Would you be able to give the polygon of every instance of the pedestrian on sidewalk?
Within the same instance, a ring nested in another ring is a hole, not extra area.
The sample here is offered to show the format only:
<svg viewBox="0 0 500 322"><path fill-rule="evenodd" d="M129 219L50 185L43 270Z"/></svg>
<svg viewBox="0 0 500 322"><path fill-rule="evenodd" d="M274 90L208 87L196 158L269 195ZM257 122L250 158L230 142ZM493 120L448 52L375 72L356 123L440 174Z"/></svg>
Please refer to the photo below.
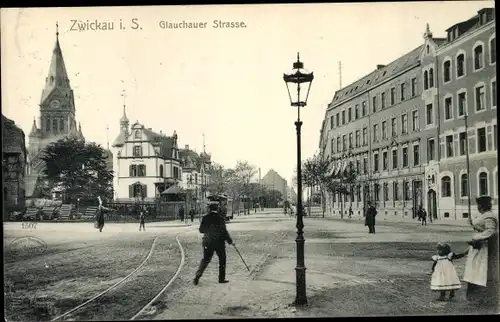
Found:
<svg viewBox="0 0 500 322"><path fill-rule="evenodd" d="M499 278L499 264L498 215L492 213L492 201L490 196L483 196L476 198L477 207L480 214L473 221L469 213L469 222L476 233L474 235L469 243L469 252L467 258L463 280L468 283L467 290L467 299L471 301L476 301L482 304L498 306Z"/></svg>
<svg viewBox="0 0 500 322"><path fill-rule="evenodd" d="M182 221L184 221L185 211L183 205L181 205L178 211L179 219Z"/></svg>
<svg viewBox="0 0 500 322"><path fill-rule="evenodd" d="M421 225L427 225L427 220L426 222L427 214L424 208L423 208L421 204L418 211L418 215L421 221Z"/></svg>
<svg viewBox="0 0 500 322"><path fill-rule="evenodd" d="M195 214L195 210L194 207L191 207L191 209L189 213L191 221L191 223L193 223Z"/></svg>
<svg viewBox="0 0 500 322"><path fill-rule="evenodd" d="M368 201L368 209L366 213L365 220L365 226L368 226L369 230L369 233L371 233L375 234L375 218L377 214L377 210L376 209L373 205L371 201Z"/></svg>
<svg viewBox="0 0 500 322"><path fill-rule="evenodd" d="M141 227L145 232L145 215L143 211L140 211L140 215L139 220L140 218L140 224L139 231L141 231Z"/></svg>
<svg viewBox="0 0 500 322"><path fill-rule="evenodd" d="M104 228L105 220L104 215L105 211L110 211L110 209L103 206L103 204L102 200L100 196L97 196L99 204L96 216L96 228L99 229L99 232L102 232L103 226Z"/></svg>
<svg viewBox="0 0 500 322"><path fill-rule="evenodd" d="M437 254L432 256L432 260L434 261L432 268L431 290L440 292L440 295L437 299L437 301L446 301L446 292L449 291L449 300L453 299L455 295L455 290L461 289L461 283L459 279L455 268L453 264L453 260L462 258L468 253L468 248L464 253L458 254L452 253L450 245L443 243L438 243L437 248Z"/></svg>
<svg viewBox="0 0 500 322"><path fill-rule="evenodd" d="M199 229L200 233L204 234L202 242L203 248L203 256L193 282L196 286L212 258L215 251L219 259L219 283L227 283L226 276L226 252L225 245L226 241L230 246L233 242L227 230L224 218L219 215L217 204L209 204L209 213L203 217Z"/></svg>

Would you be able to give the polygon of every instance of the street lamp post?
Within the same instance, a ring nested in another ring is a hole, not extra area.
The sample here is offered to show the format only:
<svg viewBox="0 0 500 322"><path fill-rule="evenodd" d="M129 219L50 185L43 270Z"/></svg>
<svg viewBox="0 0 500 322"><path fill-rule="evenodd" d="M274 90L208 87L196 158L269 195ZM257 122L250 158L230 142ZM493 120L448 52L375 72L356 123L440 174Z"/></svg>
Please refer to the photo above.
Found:
<svg viewBox="0 0 500 322"><path fill-rule="evenodd" d="M305 240L303 234L303 230L304 226L303 221L302 190L301 154L301 127L303 123L300 119L300 108L306 106L311 84L314 78L313 73L304 69L304 64L300 62L299 53L297 53L297 60L293 65L292 71L283 75L283 78L286 84L290 101L291 107L297 107L297 121L295 121L297 141L297 222L296 226L297 230L297 235L296 239L297 251L296 280L296 297L294 303L295 306L300 306L307 305L306 288L306 270L304 256L304 246ZM305 85L306 95L304 102L300 100L301 85ZM297 101L293 101L290 87L296 86L297 94Z"/></svg>

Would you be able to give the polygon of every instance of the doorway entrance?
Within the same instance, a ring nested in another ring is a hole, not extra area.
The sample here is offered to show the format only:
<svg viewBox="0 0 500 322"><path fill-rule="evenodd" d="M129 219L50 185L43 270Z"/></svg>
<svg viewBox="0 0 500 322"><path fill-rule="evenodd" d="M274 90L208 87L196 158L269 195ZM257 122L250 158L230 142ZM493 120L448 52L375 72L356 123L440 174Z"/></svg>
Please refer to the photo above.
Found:
<svg viewBox="0 0 500 322"><path fill-rule="evenodd" d="M438 218L437 213L436 193L433 189L432 189L428 191L428 203L427 208L428 213L431 218L436 219Z"/></svg>
<svg viewBox="0 0 500 322"><path fill-rule="evenodd" d="M412 184L413 185L412 190L413 211L412 218L416 218L418 214L418 211L421 206L423 206L422 193L422 181L418 180L414 180Z"/></svg>

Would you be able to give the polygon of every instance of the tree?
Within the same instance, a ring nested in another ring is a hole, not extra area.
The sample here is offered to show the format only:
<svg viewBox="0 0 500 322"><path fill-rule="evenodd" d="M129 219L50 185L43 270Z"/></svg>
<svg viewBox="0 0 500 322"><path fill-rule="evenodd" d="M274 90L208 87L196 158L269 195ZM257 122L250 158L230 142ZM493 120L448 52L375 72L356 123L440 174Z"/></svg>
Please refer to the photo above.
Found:
<svg viewBox="0 0 500 322"><path fill-rule="evenodd" d="M214 163L211 168L210 172L211 176L210 184L208 185L207 190L212 194L223 194L228 193L228 189L230 177L230 171L220 164Z"/></svg>
<svg viewBox="0 0 500 322"><path fill-rule="evenodd" d="M250 193L250 187L251 179L256 175L257 171L256 167L252 165L247 161L243 161L239 160L234 170L234 174L236 179L240 186L239 188L241 188L240 193L246 196L246 198L251 198ZM249 213L249 205L247 205L248 211Z"/></svg>
<svg viewBox="0 0 500 322"><path fill-rule="evenodd" d="M47 146L41 158L45 163L46 167L43 172L46 180L51 188L60 187L63 192L65 202L75 202L79 198L84 201L87 200L95 200L96 196L100 196L107 199L112 199L113 195L112 186L113 172L107 168L106 161L107 157L103 148L98 144L75 138L65 138L52 143Z"/></svg>
<svg viewBox="0 0 500 322"><path fill-rule="evenodd" d="M324 159L318 156L316 156L305 161L302 167L302 180L305 185L310 187L311 189L316 186L319 187L322 198L326 199L325 192L326 194L326 183L328 180L328 174L330 167L330 163L331 163L329 159ZM326 207L325 203L323 201L322 206L323 218L325 214ZM309 209L311 206L311 202L309 202ZM310 208L309 211L310 214Z"/></svg>

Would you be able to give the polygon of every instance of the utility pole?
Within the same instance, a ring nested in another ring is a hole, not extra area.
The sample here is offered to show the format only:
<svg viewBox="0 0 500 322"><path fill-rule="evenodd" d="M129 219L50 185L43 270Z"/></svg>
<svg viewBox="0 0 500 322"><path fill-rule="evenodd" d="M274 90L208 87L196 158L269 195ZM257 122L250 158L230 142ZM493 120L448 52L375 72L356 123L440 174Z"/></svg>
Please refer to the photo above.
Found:
<svg viewBox="0 0 500 322"><path fill-rule="evenodd" d="M206 181L205 170L205 159L206 150L205 139L205 135L204 133L202 134L203 140L203 155L201 167L201 173L202 177L201 186L201 190L202 196L201 194L202 200L202 206L205 207L205 185Z"/></svg>
<svg viewBox="0 0 500 322"><path fill-rule="evenodd" d="M468 137L468 114L467 111L464 115L465 127L465 141L466 162L467 178L467 182L468 204L468 222L472 225L471 201L471 192L470 171L470 166L469 151L468 144L469 146Z"/></svg>
<svg viewBox="0 0 500 322"><path fill-rule="evenodd" d="M107 146L108 151L109 149L109 125L107 125L106 128L106 132Z"/></svg>
<svg viewBox="0 0 500 322"><path fill-rule="evenodd" d="M261 192L260 205L261 211L263 211L264 197L264 192L262 184L261 173L261 169L260 166L258 170L259 174L259 185Z"/></svg>

